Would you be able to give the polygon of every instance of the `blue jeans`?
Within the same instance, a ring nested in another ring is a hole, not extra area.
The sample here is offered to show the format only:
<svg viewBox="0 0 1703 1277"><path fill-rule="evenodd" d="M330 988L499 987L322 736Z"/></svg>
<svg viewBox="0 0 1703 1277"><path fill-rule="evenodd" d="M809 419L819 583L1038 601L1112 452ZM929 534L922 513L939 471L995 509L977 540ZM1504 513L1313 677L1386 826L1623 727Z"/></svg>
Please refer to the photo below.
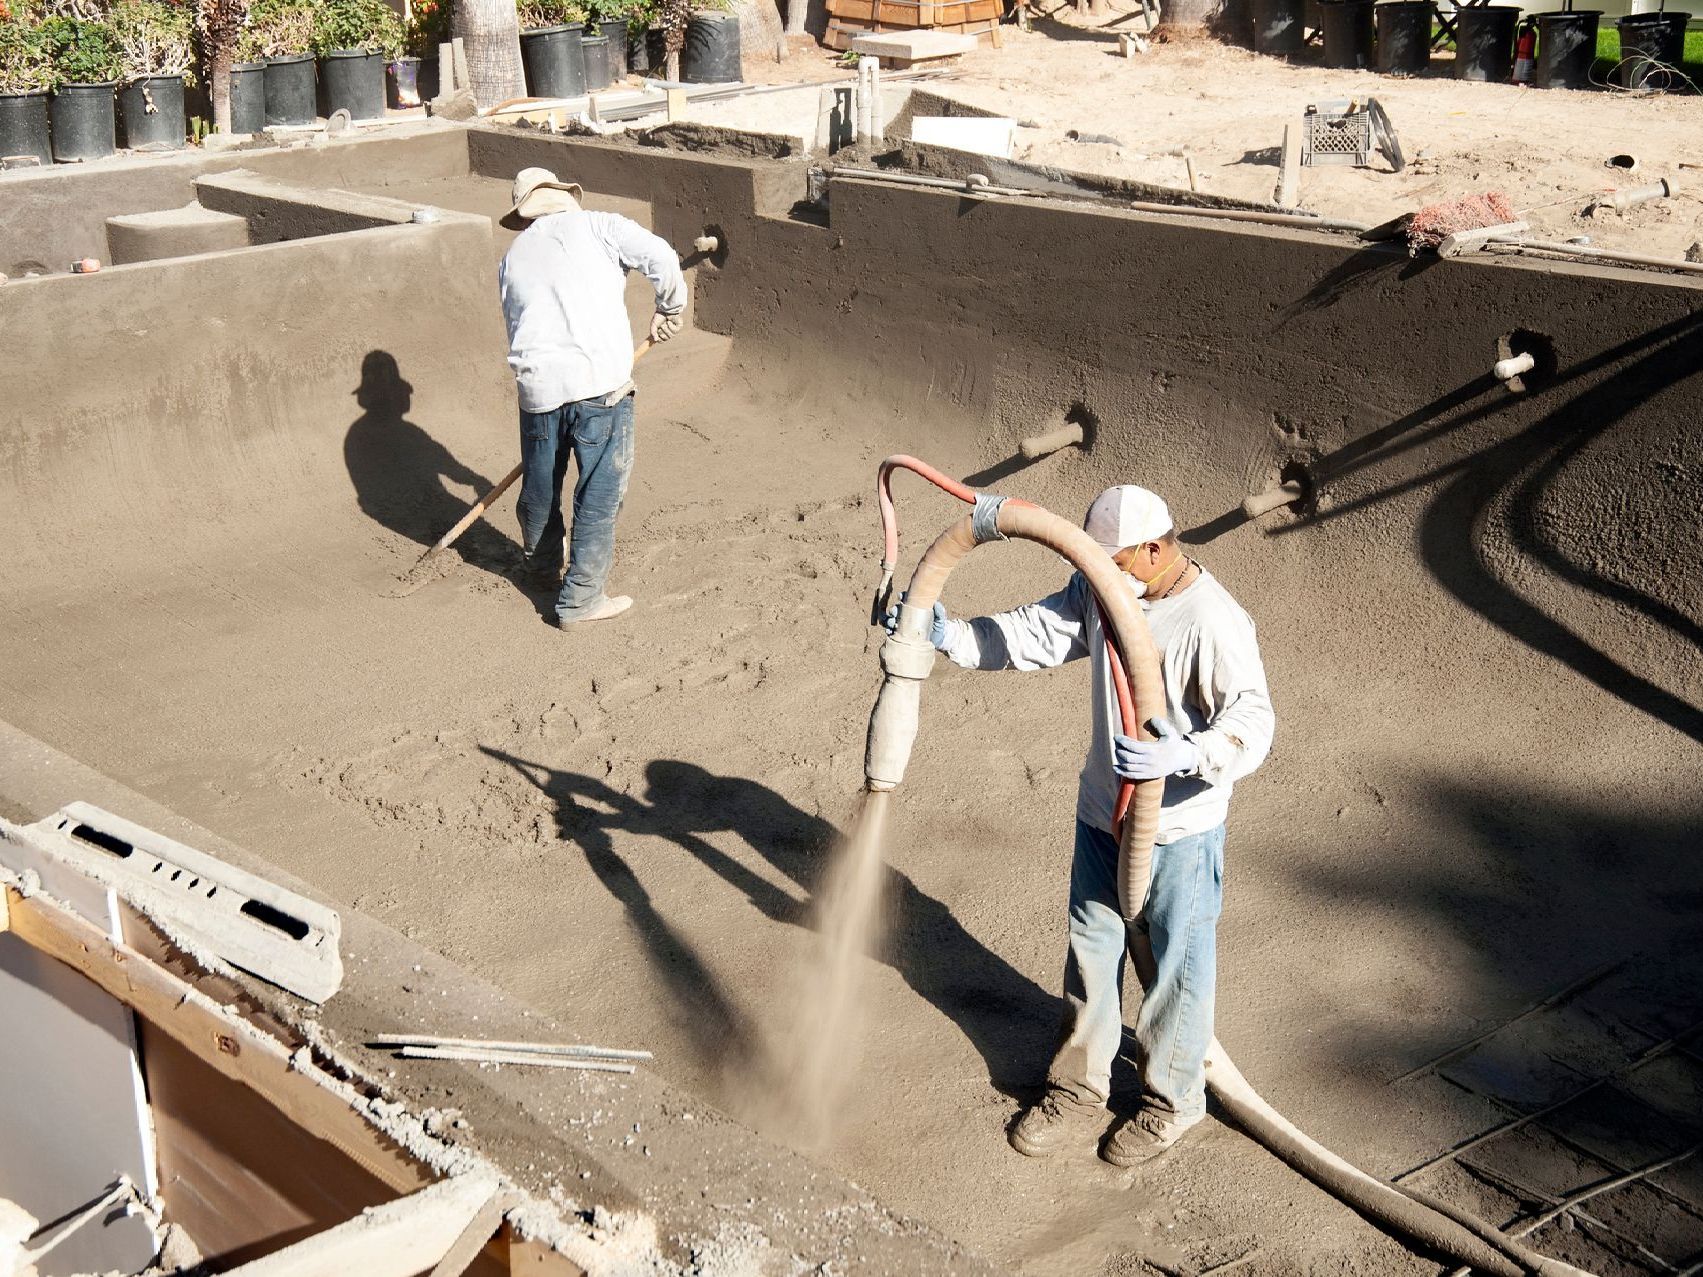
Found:
<svg viewBox="0 0 1703 1277"><path fill-rule="evenodd" d="M1136 925L1149 936L1156 964L1156 977L1145 991L1133 1031L1141 1053L1142 1106L1184 1126L1198 1121L1205 1113L1204 1060L1213 1035L1215 975L1215 927L1222 905L1224 826L1155 848L1151 889L1143 917ZM1121 986L1128 937L1117 899L1118 844L1110 834L1078 821L1070 890L1069 947L1064 979L1066 1005L1060 1045L1049 1071L1048 1084L1084 1105L1104 1105L1109 1098L1111 1069L1123 1034Z"/></svg>
<svg viewBox="0 0 1703 1277"><path fill-rule="evenodd" d="M570 459L577 465L568 567L554 610L560 624L572 624L604 600L603 588L613 561L615 524L627 489L634 456L634 401L631 393L611 407L592 400L572 402L542 414L521 410L522 485L517 507L528 565L546 571L560 568L564 530L562 491Z"/></svg>

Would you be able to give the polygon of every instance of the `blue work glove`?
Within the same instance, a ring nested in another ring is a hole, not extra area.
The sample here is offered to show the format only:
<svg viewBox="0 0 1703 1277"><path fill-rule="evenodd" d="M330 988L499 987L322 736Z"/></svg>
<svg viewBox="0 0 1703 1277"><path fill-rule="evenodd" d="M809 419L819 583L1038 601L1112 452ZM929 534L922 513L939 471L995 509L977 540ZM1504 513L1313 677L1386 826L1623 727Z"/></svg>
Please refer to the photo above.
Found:
<svg viewBox="0 0 1703 1277"><path fill-rule="evenodd" d="M1148 726L1159 739L1151 742L1143 742L1134 737L1118 734L1113 737L1114 771L1120 778L1135 781L1153 780L1195 770L1199 762L1199 751L1193 742L1177 734L1168 721L1158 718L1149 721Z"/></svg>
<svg viewBox="0 0 1703 1277"><path fill-rule="evenodd" d="M933 606L932 622L929 636L931 644L938 650L944 652L947 644L947 613L942 602L936 601ZM883 620L883 625L889 635L895 633L898 622L900 603L894 603L889 606Z"/></svg>

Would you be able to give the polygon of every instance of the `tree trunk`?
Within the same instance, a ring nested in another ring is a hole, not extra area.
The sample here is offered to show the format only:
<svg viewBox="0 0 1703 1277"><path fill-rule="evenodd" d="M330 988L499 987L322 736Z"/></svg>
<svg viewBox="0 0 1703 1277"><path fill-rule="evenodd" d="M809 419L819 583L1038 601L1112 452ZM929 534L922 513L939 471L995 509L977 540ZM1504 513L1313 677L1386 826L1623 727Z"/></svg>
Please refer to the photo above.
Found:
<svg viewBox="0 0 1703 1277"><path fill-rule="evenodd" d="M1223 22L1225 0L1161 0L1162 15L1158 28L1160 35L1168 37L1196 38L1210 34Z"/></svg>
<svg viewBox="0 0 1703 1277"><path fill-rule="evenodd" d="M209 49L209 60L210 93L214 131L227 135L231 134L231 109L230 98L232 55L230 45Z"/></svg>
<svg viewBox="0 0 1703 1277"><path fill-rule="evenodd" d="M784 35L789 36L806 34L806 20L810 0L786 0Z"/></svg>
<svg viewBox="0 0 1703 1277"><path fill-rule="evenodd" d="M514 0L455 0L452 19L453 34L463 40L467 58L470 86L476 103L483 108L526 95L524 72L520 52L518 15Z"/></svg>
<svg viewBox="0 0 1703 1277"><path fill-rule="evenodd" d="M668 81L676 83L680 82L680 52L671 50L667 52L665 60L665 77Z"/></svg>

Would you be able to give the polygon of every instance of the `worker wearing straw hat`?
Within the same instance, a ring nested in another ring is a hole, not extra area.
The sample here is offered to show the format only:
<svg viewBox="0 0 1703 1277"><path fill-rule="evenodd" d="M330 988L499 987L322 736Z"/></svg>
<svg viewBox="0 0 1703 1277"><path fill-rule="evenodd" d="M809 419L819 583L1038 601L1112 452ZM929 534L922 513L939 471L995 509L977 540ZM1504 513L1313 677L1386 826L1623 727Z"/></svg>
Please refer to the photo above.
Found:
<svg viewBox="0 0 1703 1277"><path fill-rule="evenodd" d="M607 596L604 589L613 561L615 524L627 488L634 456L633 344L624 299L626 272L637 269L650 281L656 297L649 339L661 342L679 333L688 293L678 260L670 244L626 217L581 208L582 188L541 168L527 168L513 181L513 206L501 220L508 229L522 230L500 263L499 284L520 404L523 477L518 509L528 570L535 580L554 584L568 558L553 614L561 628L617 616L633 606L630 596ZM570 460L576 465L571 530L564 538L562 491Z"/></svg>

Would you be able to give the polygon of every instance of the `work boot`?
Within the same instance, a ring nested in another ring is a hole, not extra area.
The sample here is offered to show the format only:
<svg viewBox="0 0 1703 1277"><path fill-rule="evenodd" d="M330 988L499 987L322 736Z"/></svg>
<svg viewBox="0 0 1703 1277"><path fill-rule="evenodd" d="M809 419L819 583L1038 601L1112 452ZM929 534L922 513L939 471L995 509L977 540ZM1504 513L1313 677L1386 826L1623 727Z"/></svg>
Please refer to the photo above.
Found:
<svg viewBox="0 0 1703 1277"><path fill-rule="evenodd" d="M1170 1149L1190 1127L1154 1110L1142 1109L1133 1117L1119 1124L1103 1144L1099 1155L1107 1162L1121 1168L1131 1168L1152 1160Z"/></svg>
<svg viewBox="0 0 1703 1277"><path fill-rule="evenodd" d="M1013 1126L1008 1137L1013 1149L1028 1157L1043 1158L1078 1144L1088 1145L1106 1120L1106 1110L1101 1106L1081 1103L1062 1090L1049 1088L1039 1102L1027 1109Z"/></svg>
<svg viewBox="0 0 1703 1277"><path fill-rule="evenodd" d="M585 613L571 619L558 618L558 626L565 630L582 623L607 619L620 615L632 607L634 600L628 596L607 596Z"/></svg>

